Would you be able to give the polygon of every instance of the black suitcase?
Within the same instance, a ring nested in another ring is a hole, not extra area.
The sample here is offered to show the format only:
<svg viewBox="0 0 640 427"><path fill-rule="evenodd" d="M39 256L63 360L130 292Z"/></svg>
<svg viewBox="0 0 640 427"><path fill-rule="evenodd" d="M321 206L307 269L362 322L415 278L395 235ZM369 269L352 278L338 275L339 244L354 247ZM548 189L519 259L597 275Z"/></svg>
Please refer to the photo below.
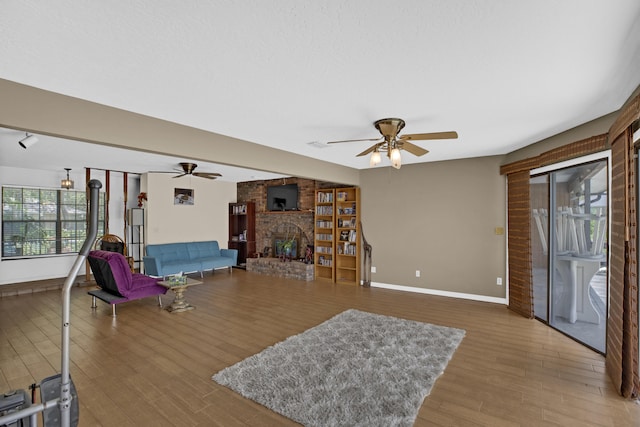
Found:
<svg viewBox="0 0 640 427"><path fill-rule="evenodd" d="M13 390L0 395L0 417L26 408L31 406L31 399L26 390ZM0 425L0 427L30 427L30 420L28 416L8 424Z"/></svg>

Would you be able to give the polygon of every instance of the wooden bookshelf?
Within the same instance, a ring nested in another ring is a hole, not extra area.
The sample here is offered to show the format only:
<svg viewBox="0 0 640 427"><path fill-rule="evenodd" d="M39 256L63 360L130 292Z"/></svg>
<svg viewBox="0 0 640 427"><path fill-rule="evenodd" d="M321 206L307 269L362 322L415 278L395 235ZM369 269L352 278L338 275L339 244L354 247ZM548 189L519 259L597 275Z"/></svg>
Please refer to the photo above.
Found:
<svg viewBox="0 0 640 427"><path fill-rule="evenodd" d="M361 272L360 213L360 194L358 186L345 188L316 190L315 213L315 230L314 251L315 275L316 279L329 281L337 283L359 285Z"/></svg>
<svg viewBox="0 0 640 427"><path fill-rule="evenodd" d="M254 202L248 202L244 203L229 203L229 227L228 248L238 250L238 258L237 260L238 266L243 267L246 265L246 259L251 256L256 252L255 232L255 206Z"/></svg>
<svg viewBox="0 0 640 427"><path fill-rule="evenodd" d="M358 285L360 284L361 245L360 240L360 193L358 187L336 188L335 215L336 220L335 235L336 244L335 255L335 282L340 283Z"/></svg>
<svg viewBox="0 0 640 427"><path fill-rule="evenodd" d="M335 282L335 265L334 261L335 249L335 190L331 189L316 190L315 195L314 241L314 254L315 276L316 280L326 280L331 282Z"/></svg>

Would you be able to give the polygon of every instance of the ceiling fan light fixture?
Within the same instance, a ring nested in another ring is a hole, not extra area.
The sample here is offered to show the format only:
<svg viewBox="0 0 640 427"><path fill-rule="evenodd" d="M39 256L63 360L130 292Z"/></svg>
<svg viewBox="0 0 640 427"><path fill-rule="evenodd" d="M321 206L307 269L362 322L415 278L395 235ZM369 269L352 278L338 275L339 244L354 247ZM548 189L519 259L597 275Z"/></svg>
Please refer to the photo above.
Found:
<svg viewBox="0 0 640 427"><path fill-rule="evenodd" d="M370 160L370 167L373 167L381 163L381 156L380 152L376 149L375 149L372 154Z"/></svg>
<svg viewBox="0 0 640 427"><path fill-rule="evenodd" d="M75 188L74 187L74 181L70 179L69 174L71 168L65 168L66 172L66 179L61 180L61 188L67 189L67 190Z"/></svg>
<svg viewBox="0 0 640 427"><path fill-rule="evenodd" d="M396 147L391 150L390 154L390 158L392 166L397 169L400 169L402 161L401 160L401 154L399 148Z"/></svg>
<svg viewBox="0 0 640 427"><path fill-rule="evenodd" d="M374 127L382 134L382 139L356 139L333 141L326 142L328 144L365 141L379 141L355 156L357 157L364 156L371 153L370 162L370 167L374 167L381 162L380 151L384 152L390 160L393 167L400 170L402 162L400 150L403 150L417 157L423 156L430 151L408 141L415 141L445 139L455 139L459 137L455 131L408 134L398 135L405 125L405 120L398 118L387 118L374 121Z"/></svg>

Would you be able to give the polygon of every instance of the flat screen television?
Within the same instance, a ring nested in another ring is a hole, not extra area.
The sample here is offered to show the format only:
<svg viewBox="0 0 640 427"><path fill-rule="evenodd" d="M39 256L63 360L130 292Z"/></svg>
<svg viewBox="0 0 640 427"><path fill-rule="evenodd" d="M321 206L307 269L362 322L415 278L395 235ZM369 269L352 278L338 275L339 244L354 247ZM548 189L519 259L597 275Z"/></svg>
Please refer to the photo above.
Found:
<svg viewBox="0 0 640 427"><path fill-rule="evenodd" d="M298 209L298 184L286 184L288 185L272 186L267 186L267 209L270 211L290 211Z"/></svg>

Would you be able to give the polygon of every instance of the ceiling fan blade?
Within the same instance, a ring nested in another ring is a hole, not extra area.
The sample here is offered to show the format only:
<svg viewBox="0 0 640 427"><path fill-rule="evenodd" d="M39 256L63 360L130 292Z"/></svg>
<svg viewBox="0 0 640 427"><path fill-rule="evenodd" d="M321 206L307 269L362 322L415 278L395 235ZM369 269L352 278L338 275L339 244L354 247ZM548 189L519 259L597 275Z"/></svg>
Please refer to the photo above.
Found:
<svg viewBox="0 0 640 427"><path fill-rule="evenodd" d="M403 149L408 152L416 156L421 156L427 154L429 151L418 146L403 140L399 140L397 143L400 149Z"/></svg>
<svg viewBox="0 0 640 427"><path fill-rule="evenodd" d="M426 140L449 139L454 139L458 138L457 132L453 131L447 132L439 132L416 134L405 134L400 136L399 138L406 141L413 140Z"/></svg>
<svg viewBox="0 0 640 427"><path fill-rule="evenodd" d="M178 178L189 174L186 173L184 173L171 177L174 178Z"/></svg>
<svg viewBox="0 0 640 427"><path fill-rule="evenodd" d="M358 139L346 140L332 141L326 143L328 144L343 143L348 142L352 142L371 141L377 141L381 138L372 138L368 139Z"/></svg>
<svg viewBox="0 0 640 427"><path fill-rule="evenodd" d="M200 173L198 172L196 172L192 175L199 177L210 179L216 179L217 177L221 177L222 175L218 173L208 173L204 172Z"/></svg>
<svg viewBox="0 0 640 427"><path fill-rule="evenodd" d="M380 144L374 144L374 145L370 147L356 156L356 157L363 156L372 152L377 148L378 148Z"/></svg>

